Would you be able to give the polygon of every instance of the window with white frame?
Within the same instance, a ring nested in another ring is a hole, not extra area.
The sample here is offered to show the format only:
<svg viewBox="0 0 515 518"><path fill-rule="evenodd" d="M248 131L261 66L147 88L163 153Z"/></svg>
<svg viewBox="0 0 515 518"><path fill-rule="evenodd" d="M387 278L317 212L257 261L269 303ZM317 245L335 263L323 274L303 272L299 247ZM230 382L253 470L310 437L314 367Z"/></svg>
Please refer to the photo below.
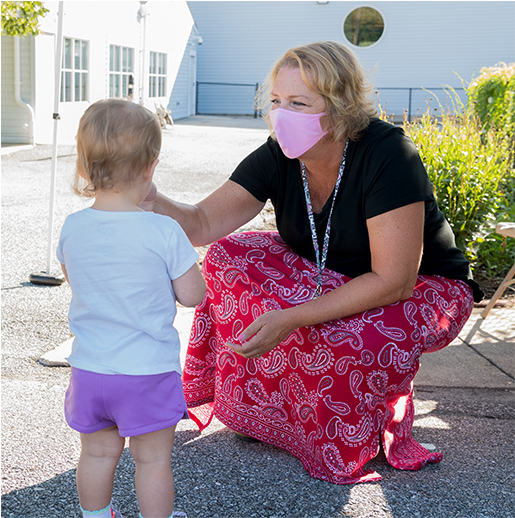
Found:
<svg viewBox="0 0 515 518"><path fill-rule="evenodd" d="M149 75L149 97L162 97L166 96L166 72L167 66L166 67L167 55L163 53L150 52Z"/></svg>
<svg viewBox="0 0 515 518"><path fill-rule="evenodd" d="M109 97L114 98L123 98L128 96L129 84L133 73L134 61L134 49L132 48L110 45L110 64L109 87Z"/></svg>
<svg viewBox="0 0 515 518"><path fill-rule="evenodd" d="M61 83L61 93L60 98L61 102L78 102L87 100L88 90L87 86L88 78L88 43L87 41L70 38L64 38L64 44L62 60Z"/></svg>

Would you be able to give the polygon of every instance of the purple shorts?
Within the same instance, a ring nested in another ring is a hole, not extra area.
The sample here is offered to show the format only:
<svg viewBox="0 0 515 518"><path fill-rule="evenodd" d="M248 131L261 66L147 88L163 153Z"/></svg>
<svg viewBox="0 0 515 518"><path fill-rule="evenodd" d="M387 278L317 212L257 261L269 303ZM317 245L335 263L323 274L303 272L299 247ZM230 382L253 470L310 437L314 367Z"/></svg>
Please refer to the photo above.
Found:
<svg viewBox="0 0 515 518"><path fill-rule="evenodd" d="M70 427L82 433L88 434L113 426L117 426L120 436L125 437L137 436L175 426L181 419L189 417L184 396L181 377L177 372L170 372L154 375L113 375L94 373L72 367L70 383L65 399L65 417Z"/></svg>

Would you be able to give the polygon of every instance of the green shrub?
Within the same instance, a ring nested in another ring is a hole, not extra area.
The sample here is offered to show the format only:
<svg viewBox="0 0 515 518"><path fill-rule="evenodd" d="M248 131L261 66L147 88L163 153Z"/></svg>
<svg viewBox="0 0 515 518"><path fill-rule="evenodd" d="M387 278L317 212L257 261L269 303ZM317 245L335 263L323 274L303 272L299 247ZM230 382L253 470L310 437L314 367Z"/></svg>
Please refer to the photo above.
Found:
<svg viewBox="0 0 515 518"><path fill-rule="evenodd" d="M498 221L515 221L515 182L510 157L509 141L502 133L485 129L475 114L461 105L458 97L454 92L454 101L463 113L459 116L444 110L433 110L429 108L421 118L410 122L404 120L404 129L417 146L435 190L439 206L449 222L455 234L458 247L463 251L471 263L471 268L490 278L504 276L515 260L515 247L493 231ZM441 113L438 117L433 114L437 112Z"/></svg>
<svg viewBox="0 0 515 518"><path fill-rule="evenodd" d="M493 129L503 132L507 137L513 139L515 127L515 63L509 64L501 63L493 67L483 68L480 74L470 85L467 90L469 108L478 116L484 129L488 130Z"/></svg>

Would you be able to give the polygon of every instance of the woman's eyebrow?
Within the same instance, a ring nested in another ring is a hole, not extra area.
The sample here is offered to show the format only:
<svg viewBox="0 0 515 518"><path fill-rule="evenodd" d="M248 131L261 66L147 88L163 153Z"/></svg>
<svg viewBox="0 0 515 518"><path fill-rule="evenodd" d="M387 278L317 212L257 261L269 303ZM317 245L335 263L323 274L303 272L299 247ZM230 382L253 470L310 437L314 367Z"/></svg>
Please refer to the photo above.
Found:
<svg viewBox="0 0 515 518"><path fill-rule="evenodd" d="M293 94L288 96L289 99L297 98L310 99L310 97L306 95L300 94ZM272 91L271 94L271 96L277 96L277 94L276 93Z"/></svg>

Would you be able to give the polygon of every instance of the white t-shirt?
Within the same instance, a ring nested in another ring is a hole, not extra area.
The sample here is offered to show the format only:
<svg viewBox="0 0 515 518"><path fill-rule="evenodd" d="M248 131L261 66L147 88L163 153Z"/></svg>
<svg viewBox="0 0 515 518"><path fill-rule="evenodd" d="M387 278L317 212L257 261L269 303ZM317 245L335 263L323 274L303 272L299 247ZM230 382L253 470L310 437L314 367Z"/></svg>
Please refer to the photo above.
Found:
<svg viewBox="0 0 515 518"><path fill-rule="evenodd" d="M63 226L57 251L58 260L65 265L72 290L72 299L69 314L69 326L75 337L68 361L71 366L92 372L110 374L146 375L175 371L181 373L179 335L173 324L176 313L175 297L171 282L185 273L196 263L198 255L179 224L171 218L149 212L107 212L89 208L68 216Z"/></svg>

